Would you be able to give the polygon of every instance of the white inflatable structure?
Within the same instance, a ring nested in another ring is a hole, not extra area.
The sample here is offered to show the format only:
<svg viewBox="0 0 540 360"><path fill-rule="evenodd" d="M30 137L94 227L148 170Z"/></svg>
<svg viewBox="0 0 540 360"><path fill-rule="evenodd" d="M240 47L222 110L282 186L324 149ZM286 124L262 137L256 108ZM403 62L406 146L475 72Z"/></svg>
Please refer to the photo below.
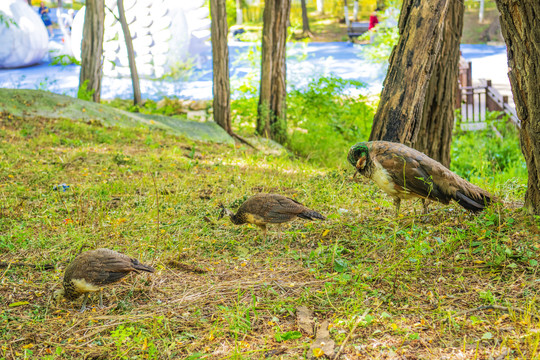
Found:
<svg viewBox="0 0 540 360"><path fill-rule="evenodd" d="M204 0L124 0L124 6L128 25L133 40L137 69L140 76L147 77L161 77L177 65L181 64L189 59L197 61L200 54L208 48L206 41L210 36L210 27L209 10L204 5ZM105 0L106 8L105 13L104 54L103 70L105 76L129 76L130 72L123 31L118 18L117 0ZM77 13L73 22L71 40L73 55L80 60L85 7Z"/></svg>
<svg viewBox="0 0 540 360"><path fill-rule="evenodd" d="M16 0L0 0L0 11L16 23L0 23L0 68L13 68L33 65L40 62L47 53L49 41L48 33L39 15L30 7L26 1Z"/></svg>

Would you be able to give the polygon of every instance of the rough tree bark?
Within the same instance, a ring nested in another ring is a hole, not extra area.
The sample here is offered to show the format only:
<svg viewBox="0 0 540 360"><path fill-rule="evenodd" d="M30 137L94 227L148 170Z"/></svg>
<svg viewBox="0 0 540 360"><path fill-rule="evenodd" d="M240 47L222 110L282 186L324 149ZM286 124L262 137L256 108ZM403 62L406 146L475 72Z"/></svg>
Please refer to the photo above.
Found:
<svg viewBox="0 0 540 360"><path fill-rule="evenodd" d="M134 105L142 105L142 98L141 94L139 78L135 60L135 55L133 46L132 39L126 18L123 0L117 0L118 11L119 13L119 18L122 28L124 35L128 57L129 66L132 80L133 91L134 95Z"/></svg>
<svg viewBox="0 0 540 360"><path fill-rule="evenodd" d="M509 71L508 75L510 80L518 117L521 121L520 136L521 148L528 168L528 186L525 196L525 206L531 214L540 215L540 81L540 28L538 19L540 19L540 2L536 0L496 0L500 15L500 21L503 35L507 46Z"/></svg>
<svg viewBox="0 0 540 360"><path fill-rule="evenodd" d="M375 115L370 140L384 140L402 143L414 147L421 124L424 104L431 76L435 68L442 43L442 37L445 21L450 5L455 0L404 0L398 25L401 36L393 50L389 60L390 64L384 83L379 106Z"/></svg>
<svg viewBox="0 0 540 360"><path fill-rule="evenodd" d="M302 34L303 37L312 37L312 33L310 29L308 15L307 11L306 0L301 0L302 18L303 31Z"/></svg>
<svg viewBox="0 0 540 360"><path fill-rule="evenodd" d="M211 0L210 5L212 18L211 27L212 52L213 56L213 109L214 119L227 133L232 134L230 107L230 91L229 68L229 54L227 40L227 33L228 29L227 22L226 6L225 1L219 0Z"/></svg>
<svg viewBox="0 0 540 360"><path fill-rule="evenodd" d="M93 91L92 98L94 102L100 102L102 70L103 37L104 31L104 0L86 0L85 19L83 29L83 38L81 46L81 64L79 89L83 91ZM84 87L86 80L87 82L86 87Z"/></svg>
<svg viewBox="0 0 540 360"><path fill-rule="evenodd" d="M420 128L414 148L437 160L449 168L451 159L450 154L453 128L454 124L454 106L455 93L458 88L459 48L463 25L464 5L463 1L455 1L450 3L448 13L444 20L444 28L442 36L442 46L431 77L429 83L425 99Z"/></svg>
<svg viewBox="0 0 540 360"><path fill-rule="evenodd" d="M286 46L287 28L290 10L291 0L266 0L263 16L263 33L262 46L261 71L260 96L258 106L257 133L261 135L272 139L280 143L284 143L287 138L286 127Z"/></svg>

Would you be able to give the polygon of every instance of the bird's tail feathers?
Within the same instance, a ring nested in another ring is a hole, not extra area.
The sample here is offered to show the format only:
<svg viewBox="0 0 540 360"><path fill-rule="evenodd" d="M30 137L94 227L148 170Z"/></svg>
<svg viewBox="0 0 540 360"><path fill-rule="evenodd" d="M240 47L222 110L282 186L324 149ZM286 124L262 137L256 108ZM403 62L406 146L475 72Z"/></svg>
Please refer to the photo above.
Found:
<svg viewBox="0 0 540 360"><path fill-rule="evenodd" d="M147 265L142 264L138 261L134 259L132 261L133 268L137 270L153 273L156 270L152 267Z"/></svg>
<svg viewBox="0 0 540 360"><path fill-rule="evenodd" d="M483 210L488 205L493 201L490 195L484 194L479 194L479 198L474 199L460 191L456 191L456 200L460 205L466 209L474 212L478 212Z"/></svg>
<svg viewBox="0 0 540 360"><path fill-rule="evenodd" d="M303 213L298 214L298 217L308 220L315 220L317 219L322 220L326 220L326 218L322 215L319 213L315 211L310 209L307 209L302 212Z"/></svg>

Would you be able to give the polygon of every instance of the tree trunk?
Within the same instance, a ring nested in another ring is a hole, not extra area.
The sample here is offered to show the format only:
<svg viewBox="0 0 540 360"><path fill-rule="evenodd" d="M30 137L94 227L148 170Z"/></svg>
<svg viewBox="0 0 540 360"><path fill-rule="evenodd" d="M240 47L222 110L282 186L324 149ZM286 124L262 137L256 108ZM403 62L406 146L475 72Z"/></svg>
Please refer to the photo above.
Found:
<svg viewBox="0 0 540 360"><path fill-rule="evenodd" d="M307 11L306 0L301 0L302 16L303 32L303 36L306 37L312 37L312 34L310 29L308 15Z"/></svg>
<svg viewBox="0 0 540 360"><path fill-rule="evenodd" d="M227 33L228 29L227 22L226 6L225 1L219 0L211 0L210 5L212 18L211 27L212 54L213 56L213 111L214 119L227 133L232 134L231 118L230 111L230 92L229 69L229 56L227 40Z"/></svg>
<svg viewBox="0 0 540 360"><path fill-rule="evenodd" d="M502 31L507 47L508 56L509 76L518 117L521 121L520 136L521 148L528 168L528 186L525 196L525 206L531 214L540 215L540 86L539 82L540 76L540 28L537 23L540 16L540 2L536 0L496 0L500 15L500 20Z"/></svg>
<svg viewBox="0 0 540 360"><path fill-rule="evenodd" d="M320 14L324 14L324 0L316 0L317 12Z"/></svg>
<svg viewBox="0 0 540 360"><path fill-rule="evenodd" d="M358 17L359 5L357 0L355 0L353 4L353 19L355 22L358 21Z"/></svg>
<svg viewBox="0 0 540 360"><path fill-rule="evenodd" d="M132 39L126 18L123 0L117 0L118 11L119 13L119 18L122 28L124 35L128 57L129 66L132 80L133 91L134 95L134 105L142 105L142 100L139 79L135 59L135 55L133 47Z"/></svg>
<svg viewBox="0 0 540 360"><path fill-rule="evenodd" d="M93 101L100 102L102 67L103 37L104 31L104 0L87 0L86 5L85 18L83 30L83 38L81 46L81 64L79 90L85 92L93 92L92 97Z"/></svg>
<svg viewBox="0 0 540 360"><path fill-rule="evenodd" d="M241 4L241 0L236 0L236 24L238 25L242 25L243 23L243 16ZM224 7L226 6L224 5L223 5Z"/></svg>
<svg viewBox="0 0 540 360"><path fill-rule="evenodd" d="M261 135L272 139L280 143L284 143L287 139L286 128L286 49L287 27L290 10L291 0L266 0L263 15L263 32L261 66L261 73L260 96L258 106L257 133Z"/></svg>
<svg viewBox="0 0 540 360"><path fill-rule="evenodd" d="M349 10L347 0L344 0L344 14L346 27L348 28L350 27Z"/></svg>
<svg viewBox="0 0 540 360"><path fill-rule="evenodd" d="M454 112L456 89L459 89L458 82L460 50L459 48L463 25L464 3L460 1L453 1L444 20L444 28L442 36L442 46L427 88L421 124L416 143L414 147L418 150L437 160L447 167L450 167L450 155L452 135L454 123Z"/></svg>
<svg viewBox="0 0 540 360"><path fill-rule="evenodd" d="M58 0L57 3L57 7L61 9L63 8L63 2L62 0Z"/></svg>
<svg viewBox="0 0 540 360"><path fill-rule="evenodd" d="M430 79L435 68L442 43L442 37L445 21L449 8L449 4L455 0L404 0L398 25L401 36L393 50L389 60L390 64L384 83L379 106L375 115L370 140L383 140L402 143L414 147L421 124L424 105Z"/></svg>

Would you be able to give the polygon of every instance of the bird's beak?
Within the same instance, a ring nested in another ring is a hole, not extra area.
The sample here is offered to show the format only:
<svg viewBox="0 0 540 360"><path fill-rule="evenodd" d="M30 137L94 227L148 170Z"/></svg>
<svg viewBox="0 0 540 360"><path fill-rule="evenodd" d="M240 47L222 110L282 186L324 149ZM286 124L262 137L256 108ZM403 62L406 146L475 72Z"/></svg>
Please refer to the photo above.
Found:
<svg viewBox="0 0 540 360"><path fill-rule="evenodd" d="M221 211L220 212L219 217L218 215L218 220L220 220L224 217L225 211L225 206L224 208L223 204L220 204Z"/></svg>
<svg viewBox="0 0 540 360"><path fill-rule="evenodd" d="M357 170L363 169L365 165L366 159L366 158L364 155L357 160L356 167Z"/></svg>

